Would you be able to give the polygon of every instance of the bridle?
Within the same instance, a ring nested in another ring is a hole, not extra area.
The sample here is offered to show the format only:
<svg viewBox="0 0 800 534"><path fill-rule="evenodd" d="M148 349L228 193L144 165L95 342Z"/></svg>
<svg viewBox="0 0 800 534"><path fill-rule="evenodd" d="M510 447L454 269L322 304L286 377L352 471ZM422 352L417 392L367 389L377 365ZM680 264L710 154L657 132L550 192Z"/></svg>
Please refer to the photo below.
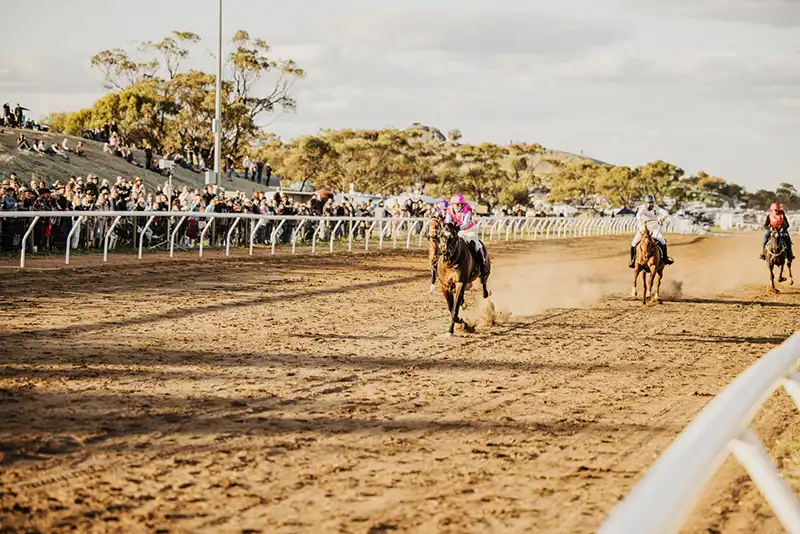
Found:
<svg viewBox="0 0 800 534"><path fill-rule="evenodd" d="M776 258L783 254L786 250L786 246L785 242L781 238L781 232L776 229L772 229L769 242L765 252L772 258Z"/></svg>
<svg viewBox="0 0 800 534"><path fill-rule="evenodd" d="M439 242L438 252L440 256L446 260L448 265L452 266L457 264L458 256L460 252L458 246L458 233L453 231L453 225L446 225L446 228L442 229L440 237L445 236L444 243Z"/></svg>

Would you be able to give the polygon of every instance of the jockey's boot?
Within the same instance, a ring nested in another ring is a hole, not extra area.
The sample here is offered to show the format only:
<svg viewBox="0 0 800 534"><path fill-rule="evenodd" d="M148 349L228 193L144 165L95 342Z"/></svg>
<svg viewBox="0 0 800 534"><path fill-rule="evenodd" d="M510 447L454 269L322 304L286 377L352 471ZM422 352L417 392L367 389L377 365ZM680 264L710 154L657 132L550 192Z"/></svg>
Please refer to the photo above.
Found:
<svg viewBox="0 0 800 534"><path fill-rule="evenodd" d="M667 249L668 244L665 244L661 247L663 248L664 256L664 261L665 265L672 265L674 262L674 260L668 256Z"/></svg>
<svg viewBox="0 0 800 534"><path fill-rule="evenodd" d="M483 278L488 277L490 273L489 268L487 264L487 260L482 251L478 251L477 256L478 256L478 260L480 273L480 277Z"/></svg>
<svg viewBox="0 0 800 534"><path fill-rule="evenodd" d="M630 248L630 257L629 268L633 269L635 266L635 264L636 248L632 246Z"/></svg>

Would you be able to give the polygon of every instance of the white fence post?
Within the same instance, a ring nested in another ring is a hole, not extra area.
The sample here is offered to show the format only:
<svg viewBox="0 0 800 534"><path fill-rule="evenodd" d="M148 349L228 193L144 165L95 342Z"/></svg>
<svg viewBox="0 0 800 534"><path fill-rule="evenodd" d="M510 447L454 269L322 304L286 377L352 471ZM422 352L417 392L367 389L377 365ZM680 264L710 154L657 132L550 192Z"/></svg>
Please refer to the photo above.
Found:
<svg viewBox="0 0 800 534"><path fill-rule="evenodd" d="M183 223L187 220L187 216L182 216L177 223L174 228L170 235L170 244L169 242L170 250L170 257L174 257L174 246L175 240L180 229Z"/></svg>
<svg viewBox="0 0 800 534"><path fill-rule="evenodd" d="M790 532L800 532L800 504L791 489L781 477L768 455L760 440L751 429L747 429L736 439L731 444L732 452L745 468L766 499L771 505L784 527Z"/></svg>
<svg viewBox="0 0 800 534"><path fill-rule="evenodd" d="M257 233L260 227L265 223L265 219L259 218L255 223L251 225L251 233L249 243L249 256L253 256L254 243ZM281 225L282 223L286 221L282 221Z"/></svg>
<svg viewBox="0 0 800 534"><path fill-rule="evenodd" d="M36 224L40 218L39 216L35 216L32 222L29 226L23 237L21 245L20 268L24 268L25 264L26 243Z"/></svg>
<svg viewBox="0 0 800 534"><path fill-rule="evenodd" d="M226 256L230 256L230 243L232 235L238 224L241 220L241 218L236 218L230 228L227 234L226 239Z"/></svg>
<svg viewBox="0 0 800 534"><path fill-rule="evenodd" d="M299 234L303 227L308 220L302 220L293 233L292 238L292 255L296 254L295 253L296 247L296 241ZM274 239L273 241L273 255L274 253Z"/></svg>
<svg viewBox="0 0 800 534"><path fill-rule="evenodd" d="M334 242L336 234L338 230L342 223L340 219L336 224L332 232L331 231L330 242L330 253L333 254L334 250Z"/></svg>
<svg viewBox="0 0 800 534"><path fill-rule="evenodd" d="M66 250L65 255L65 264L69 266L70 251L71 251L74 234L81 228L84 217L80 216L75 220L73 222L73 227L71 228L67 238Z"/></svg>
<svg viewBox="0 0 800 534"><path fill-rule="evenodd" d="M113 231L120 220L123 216L117 216L114 220L110 228L106 232L104 242L104 251L103 262L106 263L108 259L108 251L109 241Z"/></svg>
<svg viewBox="0 0 800 534"><path fill-rule="evenodd" d="M785 527L792 533L800 533L800 505L797 498L780 478L761 443L749 428L751 422L767 400L777 388L784 386L796 402L800 391L797 368L800 357L800 333L796 333L781 345L762 357L741 374L710 402L674 441L645 476L613 511L598 532L602 534L664 534L677 533L708 482L725 459L732 453L743 464Z"/></svg>
<svg viewBox="0 0 800 534"><path fill-rule="evenodd" d="M208 232L211 228L215 218L210 216L206 222L206 224L203 229L200 235L199 253L199 257L203 257L204 243L205 238Z"/></svg>
<svg viewBox="0 0 800 534"><path fill-rule="evenodd" d="M150 216L147 221L140 236L138 251L138 259L142 259L143 247L143 242L147 231L152 223L155 219L155 216ZM134 221L134 229L133 234L135 240L136 231L137 229Z"/></svg>

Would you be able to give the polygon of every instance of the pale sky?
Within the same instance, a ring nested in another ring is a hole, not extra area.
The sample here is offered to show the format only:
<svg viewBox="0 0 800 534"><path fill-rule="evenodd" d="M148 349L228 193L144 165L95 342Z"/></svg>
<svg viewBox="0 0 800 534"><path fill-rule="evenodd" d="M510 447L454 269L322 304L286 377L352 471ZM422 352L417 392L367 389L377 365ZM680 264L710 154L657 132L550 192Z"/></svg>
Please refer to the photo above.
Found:
<svg viewBox="0 0 800 534"><path fill-rule="evenodd" d="M754 189L788 182L800 185L800 0L476 0L292 0L225 0L225 38L242 28L271 43L277 56L294 58L309 74L294 87L299 111L281 117L268 128L286 139L317 132L322 128L403 128L416 121L443 130L460 128L467 142L525 141L590 156L612 163L633 166L657 159L670 161L693 173L701 169ZM0 66L0 100L31 108L34 117L86 107L103 94L100 77L89 66L90 55L105 48L133 48L136 41L159 40L173 30L192 31L204 37L192 66L214 71L217 0L139 0L132 2L89 0L3 0Z"/></svg>

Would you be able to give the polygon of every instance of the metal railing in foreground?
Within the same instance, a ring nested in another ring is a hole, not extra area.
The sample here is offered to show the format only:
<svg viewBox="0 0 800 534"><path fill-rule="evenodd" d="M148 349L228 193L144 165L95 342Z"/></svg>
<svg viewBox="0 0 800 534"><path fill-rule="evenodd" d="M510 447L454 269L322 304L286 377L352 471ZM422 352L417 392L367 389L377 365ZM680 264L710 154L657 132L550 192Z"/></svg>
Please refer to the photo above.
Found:
<svg viewBox="0 0 800 534"><path fill-rule="evenodd" d="M772 350L740 375L709 403L707 407L694 419L663 454L652 469L611 513L598 533L605 534L664 534L678 532L709 481L730 453L743 465L785 528L792 533L800 533L800 502L781 476L770 459L761 441L750 427L752 420L773 392L782 386L800 409L800 374L797 370L800 359L800 332L796 334L780 346Z"/></svg>
<svg viewBox="0 0 800 534"><path fill-rule="evenodd" d="M69 218L69 232L66 236L65 263L69 264L70 248L76 248L75 242L82 227L91 221L95 235L103 244L103 261L107 263L109 247L113 249L118 241L115 232L121 220L133 220L130 240L141 258L147 232L156 220L168 221L168 226L162 229L165 244L172 258L179 233L185 233L187 220L201 223L197 236L199 256L202 257L210 231L218 220L224 231L216 241L224 247L229 256L233 237L241 244L244 236L251 256L259 230L269 236L262 241L269 245L273 255L279 238L295 253L298 242L310 242L312 253L317 253L317 242L327 241L330 254L334 252L334 242L337 237L347 238L349 251L353 250L354 241L363 241L364 249L369 250L371 237L376 236L379 249L383 249L385 239L391 239L393 248L405 238L405 247L410 249L413 238L417 247L422 247L427 218L334 217L262 215L241 213L180 212L54 211L39 212L17 211L13 212L0 212L0 219L32 219L20 241L20 267L24 267L27 244L39 221ZM633 218L552 218L496 217L476 219L478 233L484 241L510 241L617 235L633 233L637 224ZM691 222L678 219L668 219L661 230L665 233L695 234L704 232ZM250 222L249 227L240 224L243 219Z"/></svg>

